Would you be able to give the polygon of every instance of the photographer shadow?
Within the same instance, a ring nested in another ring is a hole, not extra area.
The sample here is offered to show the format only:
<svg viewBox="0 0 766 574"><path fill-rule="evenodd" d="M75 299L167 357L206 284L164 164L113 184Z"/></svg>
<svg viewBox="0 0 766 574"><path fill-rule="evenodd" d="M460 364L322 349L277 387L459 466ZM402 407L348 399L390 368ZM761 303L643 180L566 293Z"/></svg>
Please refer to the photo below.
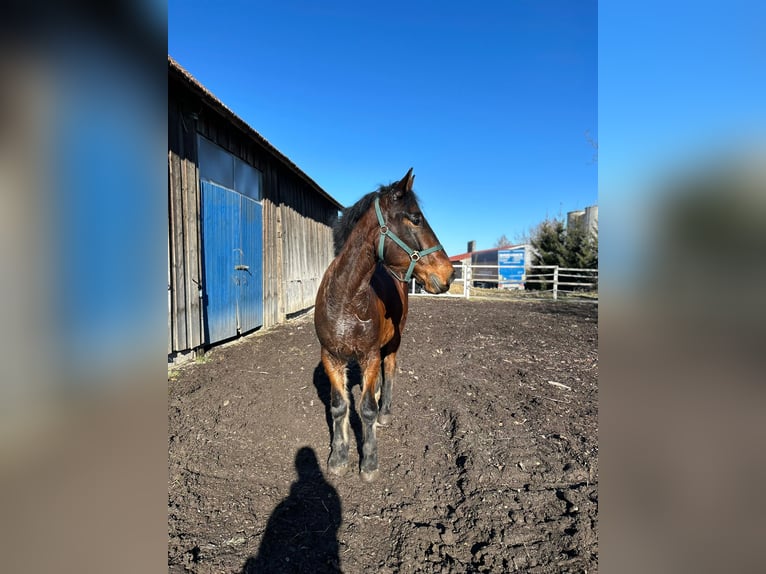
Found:
<svg viewBox="0 0 766 574"><path fill-rule="evenodd" d="M268 521L257 555L249 557L242 569L242 574L285 573L341 573L338 549L337 532L341 522L342 512L341 501L334 487L325 480L313 449L303 446L296 454L295 463L298 478L291 486L289 495L274 509Z"/></svg>

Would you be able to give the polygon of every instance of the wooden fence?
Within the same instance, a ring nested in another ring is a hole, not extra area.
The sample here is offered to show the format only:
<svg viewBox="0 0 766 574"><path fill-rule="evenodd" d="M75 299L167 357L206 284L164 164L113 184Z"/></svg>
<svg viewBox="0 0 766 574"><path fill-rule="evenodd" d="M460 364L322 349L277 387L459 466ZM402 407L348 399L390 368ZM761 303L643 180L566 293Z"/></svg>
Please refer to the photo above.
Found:
<svg viewBox="0 0 766 574"><path fill-rule="evenodd" d="M597 301L598 289L598 269L565 268L557 266L528 266L524 268L519 266L477 265L459 263L455 265L456 278L449 292L439 296L469 298L478 294L478 289L475 283L488 284L497 291L511 291L518 294L541 295L550 294L555 301L562 295L583 295ZM524 269L520 282L512 283L500 277L500 269ZM413 278L411 285L411 294L427 294L418 288ZM494 270L497 279L488 278L485 270ZM481 270L480 280L474 281L475 270ZM502 290L497 287L504 284Z"/></svg>
<svg viewBox="0 0 766 574"><path fill-rule="evenodd" d="M525 285L537 286L539 291L550 291L554 300L558 298L559 292L563 291L569 293L597 293L598 283L598 269L565 268L557 266L531 266L527 269L534 272L527 272L524 279Z"/></svg>

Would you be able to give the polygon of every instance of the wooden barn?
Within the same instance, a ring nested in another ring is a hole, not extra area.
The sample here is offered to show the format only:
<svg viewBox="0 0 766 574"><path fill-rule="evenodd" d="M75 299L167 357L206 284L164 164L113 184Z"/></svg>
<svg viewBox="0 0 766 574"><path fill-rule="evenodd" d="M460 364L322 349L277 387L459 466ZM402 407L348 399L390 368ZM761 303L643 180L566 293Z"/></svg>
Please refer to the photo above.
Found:
<svg viewBox="0 0 766 574"><path fill-rule="evenodd" d="M168 61L168 149L169 252L168 357L203 348L259 328L268 328L313 305L320 279L333 257L332 224L343 207L295 164L223 104L169 56Z"/></svg>

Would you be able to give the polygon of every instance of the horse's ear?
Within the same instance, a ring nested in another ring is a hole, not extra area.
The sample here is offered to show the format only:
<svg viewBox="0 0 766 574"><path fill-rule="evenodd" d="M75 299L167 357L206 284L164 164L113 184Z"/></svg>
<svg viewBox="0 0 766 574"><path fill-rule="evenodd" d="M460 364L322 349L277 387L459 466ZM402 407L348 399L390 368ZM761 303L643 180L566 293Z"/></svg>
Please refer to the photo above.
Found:
<svg viewBox="0 0 766 574"><path fill-rule="evenodd" d="M402 197L406 193L412 192L414 179L415 176L412 174L413 168L411 167L403 178L395 184L394 189L394 197L398 199Z"/></svg>

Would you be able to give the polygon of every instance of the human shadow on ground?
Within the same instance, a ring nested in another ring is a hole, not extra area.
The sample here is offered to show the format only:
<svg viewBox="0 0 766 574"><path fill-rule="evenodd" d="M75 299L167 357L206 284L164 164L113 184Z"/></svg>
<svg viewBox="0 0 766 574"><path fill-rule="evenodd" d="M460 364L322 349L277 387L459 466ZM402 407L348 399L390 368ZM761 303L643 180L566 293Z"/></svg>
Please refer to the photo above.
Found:
<svg viewBox="0 0 766 574"><path fill-rule="evenodd" d="M337 534L342 515L341 501L334 487L325 480L313 449L303 446L296 454L295 463L298 478L291 486L289 495L277 505L269 518L257 555L248 558L242 569L242 574L336 573L341 572Z"/></svg>
<svg viewBox="0 0 766 574"><path fill-rule="evenodd" d="M363 437L363 432L362 423L355 405L355 401L353 391L354 386L357 385L361 388L362 377L360 367L355 361L351 361L348 366L347 377L348 382L349 412L349 424L355 437L358 457L360 461L362 457ZM325 407L325 417L328 428L328 444L332 441L333 423L331 412L331 387L329 379L324 369L323 365L320 361L314 371L313 382L319 398L323 403Z"/></svg>

